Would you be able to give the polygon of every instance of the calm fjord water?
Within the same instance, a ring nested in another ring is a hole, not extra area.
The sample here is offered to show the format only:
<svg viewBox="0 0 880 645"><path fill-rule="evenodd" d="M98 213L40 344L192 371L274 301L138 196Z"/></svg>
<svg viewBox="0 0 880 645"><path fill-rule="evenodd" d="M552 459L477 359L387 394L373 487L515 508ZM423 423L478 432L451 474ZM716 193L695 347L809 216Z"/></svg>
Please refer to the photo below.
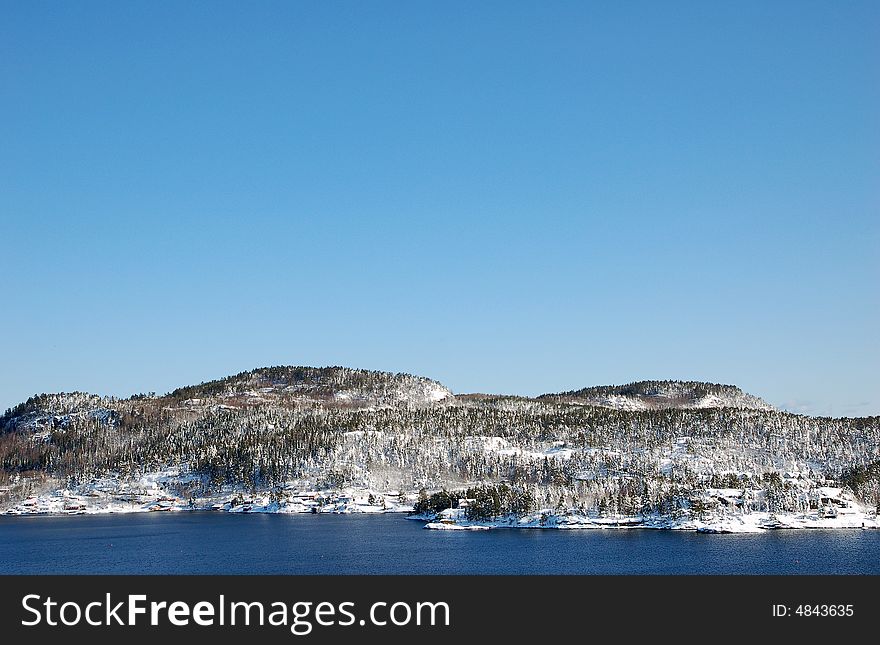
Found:
<svg viewBox="0 0 880 645"><path fill-rule="evenodd" d="M153 513L149 514L60 517L0 517L0 574L880 574L880 531L774 531L753 535L703 535L692 532L643 530L546 530L432 531L400 515L237 515L218 513Z"/></svg>

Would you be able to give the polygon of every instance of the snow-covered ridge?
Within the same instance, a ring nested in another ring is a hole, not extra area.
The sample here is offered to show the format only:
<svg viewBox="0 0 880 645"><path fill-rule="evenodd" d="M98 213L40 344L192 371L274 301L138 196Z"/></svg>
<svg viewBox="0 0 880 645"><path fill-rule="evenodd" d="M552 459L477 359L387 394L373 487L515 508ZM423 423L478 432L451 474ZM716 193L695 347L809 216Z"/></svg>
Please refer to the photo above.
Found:
<svg viewBox="0 0 880 645"><path fill-rule="evenodd" d="M81 392L36 395L7 412L6 416L0 418L0 431L6 425L8 430L15 429L44 430L54 428L65 428L76 420L92 419L104 424L114 422L117 416L113 409L114 399Z"/></svg>
<svg viewBox="0 0 880 645"><path fill-rule="evenodd" d="M668 381L642 381L619 386L598 386L554 394L542 395L539 399L598 406L627 411L640 411L656 409L682 409L731 408L765 410L771 411L776 409L759 397L746 393L736 386L690 381Z"/></svg>
<svg viewBox="0 0 880 645"><path fill-rule="evenodd" d="M364 407L390 405L430 405L453 397L452 392L437 381L415 375L336 367L281 366L258 369L199 385L180 388L167 395L172 399L186 401L188 405L217 404L221 399L224 404L244 404L279 403L292 399L312 400L327 405L335 404Z"/></svg>

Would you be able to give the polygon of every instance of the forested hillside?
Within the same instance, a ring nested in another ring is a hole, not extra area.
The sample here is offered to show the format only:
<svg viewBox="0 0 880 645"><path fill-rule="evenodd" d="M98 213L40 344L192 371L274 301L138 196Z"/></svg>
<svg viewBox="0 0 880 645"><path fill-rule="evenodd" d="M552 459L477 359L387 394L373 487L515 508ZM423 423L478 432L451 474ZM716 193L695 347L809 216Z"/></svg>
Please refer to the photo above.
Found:
<svg viewBox="0 0 880 645"><path fill-rule="evenodd" d="M401 500L440 491L504 485L511 509L544 508L607 515L699 513L727 507L748 511L805 512L822 504L826 486L847 486L862 504L877 505L880 418L836 419L808 417L781 412L731 386L665 381L579 390L536 398L454 394L437 382L416 376L340 368L277 367L254 370L201 385L182 387L164 396L139 394L123 400L80 393L39 395L6 412L0 423L0 509L13 507L32 496L60 491L80 496L110 478L116 491L132 489L152 473L165 473L158 484L169 499L194 501L264 495L281 502L295 490L336 491L354 489ZM642 404L611 405L622 397Z"/></svg>

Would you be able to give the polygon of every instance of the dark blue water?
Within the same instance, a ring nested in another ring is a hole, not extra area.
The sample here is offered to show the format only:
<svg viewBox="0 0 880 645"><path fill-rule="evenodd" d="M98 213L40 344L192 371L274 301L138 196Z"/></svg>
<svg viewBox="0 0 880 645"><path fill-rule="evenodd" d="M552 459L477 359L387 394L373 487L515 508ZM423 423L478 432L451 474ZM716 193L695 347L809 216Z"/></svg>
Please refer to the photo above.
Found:
<svg viewBox="0 0 880 645"><path fill-rule="evenodd" d="M61 517L0 517L0 574L539 574L880 574L880 531L777 531L754 535L705 535L692 532L643 530L595 530L573 531L547 530L433 531L423 529L423 524L397 515L236 515L216 513L179 513Z"/></svg>

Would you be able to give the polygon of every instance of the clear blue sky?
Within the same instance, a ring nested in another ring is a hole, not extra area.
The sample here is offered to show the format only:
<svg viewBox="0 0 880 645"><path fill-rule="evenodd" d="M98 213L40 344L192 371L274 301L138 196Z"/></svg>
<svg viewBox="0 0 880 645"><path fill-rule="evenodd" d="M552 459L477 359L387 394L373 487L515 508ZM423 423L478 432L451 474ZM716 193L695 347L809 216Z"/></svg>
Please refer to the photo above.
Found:
<svg viewBox="0 0 880 645"><path fill-rule="evenodd" d="M39 391L83 390L116 395L166 390L255 367L279 364L341 365L417 373L439 379L454 390L531 394L650 378L696 379L736 384L788 409L839 416L880 413L880 2L776 2L0 2L0 409Z"/></svg>

